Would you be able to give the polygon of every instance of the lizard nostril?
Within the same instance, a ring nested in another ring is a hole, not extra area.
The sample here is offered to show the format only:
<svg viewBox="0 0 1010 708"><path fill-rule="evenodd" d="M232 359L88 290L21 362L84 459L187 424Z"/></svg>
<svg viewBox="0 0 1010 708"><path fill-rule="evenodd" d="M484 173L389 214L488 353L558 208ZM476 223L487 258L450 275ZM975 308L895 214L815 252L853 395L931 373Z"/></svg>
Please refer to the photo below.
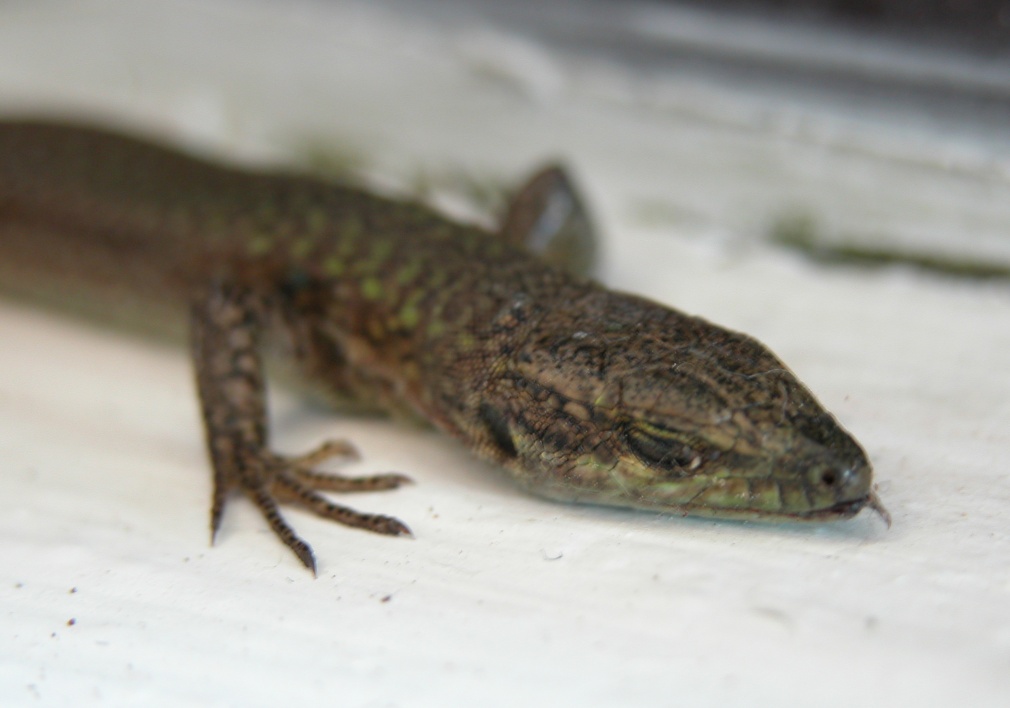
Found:
<svg viewBox="0 0 1010 708"><path fill-rule="evenodd" d="M839 476L835 470L829 469L822 472L821 479L822 484L827 487L833 487L839 482Z"/></svg>

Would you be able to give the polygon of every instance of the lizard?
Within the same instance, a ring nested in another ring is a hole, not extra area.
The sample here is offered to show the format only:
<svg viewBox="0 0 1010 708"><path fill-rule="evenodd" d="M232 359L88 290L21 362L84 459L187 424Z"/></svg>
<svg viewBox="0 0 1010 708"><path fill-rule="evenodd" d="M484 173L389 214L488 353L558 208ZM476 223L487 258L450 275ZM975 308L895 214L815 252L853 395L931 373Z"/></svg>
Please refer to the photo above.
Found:
<svg viewBox="0 0 1010 708"><path fill-rule="evenodd" d="M595 236L584 202L565 169L545 168L519 189L498 229L460 223L417 201L393 198L289 171L217 163L144 138L84 124L30 119L0 121L0 290L137 310L149 325L187 329L213 478L210 524L213 543L229 499L245 494L275 534L311 572L317 569L313 551L281 514L283 505L298 506L344 525L395 536L412 533L403 521L338 505L326 494L395 489L410 480L399 473L354 477L318 470L319 462L356 456L349 441L330 441L302 456L281 456L269 445L264 354L271 351L289 360L301 379L340 404L416 417L451 435L480 457L505 468L523 489L551 499L730 519L798 521L844 520L870 507L889 525L891 520L875 491L867 453L778 358L757 340L644 298L609 290L589 277Z"/></svg>

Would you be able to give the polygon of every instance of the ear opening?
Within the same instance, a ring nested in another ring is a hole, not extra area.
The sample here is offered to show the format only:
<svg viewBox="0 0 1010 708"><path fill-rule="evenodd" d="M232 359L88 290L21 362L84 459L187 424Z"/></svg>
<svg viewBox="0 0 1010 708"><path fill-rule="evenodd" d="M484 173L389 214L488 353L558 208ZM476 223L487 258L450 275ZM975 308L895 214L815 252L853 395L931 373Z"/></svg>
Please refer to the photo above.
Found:
<svg viewBox="0 0 1010 708"><path fill-rule="evenodd" d="M518 452L514 443L508 422L502 412L492 405L483 401L478 408L478 416L488 433L489 439L504 462L518 457Z"/></svg>

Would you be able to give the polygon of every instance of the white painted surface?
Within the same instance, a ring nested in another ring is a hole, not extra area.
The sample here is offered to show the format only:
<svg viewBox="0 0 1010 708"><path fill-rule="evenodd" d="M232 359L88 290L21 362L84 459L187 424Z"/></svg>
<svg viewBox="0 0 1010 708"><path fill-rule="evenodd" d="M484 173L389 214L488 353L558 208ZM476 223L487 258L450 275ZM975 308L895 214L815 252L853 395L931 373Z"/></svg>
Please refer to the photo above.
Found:
<svg viewBox="0 0 1010 708"><path fill-rule="evenodd" d="M0 302L0 703L7 705L539 705L1007 705L1010 694L1010 289L888 270L875 273L817 268L754 240L784 208L808 209L830 230L881 233L888 241L1003 259L1010 248L1010 189L1007 150L989 137L825 112L794 102L787 108L681 77L644 78L603 63L569 60L513 35L465 23L440 28L358 4L88 1L14 2L0 6L0 103L3 109L88 109L240 156L283 158L306 145L351 146L377 175L396 178L452 168L515 177L544 156L563 155L577 168L607 235L604 280L756 335L780 354L868 448L895 525L889 532L867 514L847 523L805 527L723 523L555 504L524 496L502 476L434 433L312 410L283 391L273 396L277 443L283 450L301 451L334 434L354 439L367 458L354 469L409 471L418 485L350 500L356 507L398 515L414 528L415 540L379 538L289 511L289 518L316 549L321 575L313 581L243 501L230 506L218 547L207 544L209 483L186 354Z"/></svg>

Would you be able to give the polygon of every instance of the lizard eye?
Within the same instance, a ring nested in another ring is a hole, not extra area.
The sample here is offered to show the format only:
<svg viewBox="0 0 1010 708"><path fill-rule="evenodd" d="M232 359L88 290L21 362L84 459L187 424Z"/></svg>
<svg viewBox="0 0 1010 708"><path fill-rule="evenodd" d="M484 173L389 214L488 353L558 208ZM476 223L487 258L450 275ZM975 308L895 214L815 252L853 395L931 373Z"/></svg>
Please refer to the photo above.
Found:
<svg viewBox="0 0 1010 708"><path fill-rule="evenodd" d="M692 448L680 440L677 433L654 426L643 427L638 425L632 425L625 432L624 439L629 449L645 464L669 472L682 474L690 468L697 455Z"/></svg>

